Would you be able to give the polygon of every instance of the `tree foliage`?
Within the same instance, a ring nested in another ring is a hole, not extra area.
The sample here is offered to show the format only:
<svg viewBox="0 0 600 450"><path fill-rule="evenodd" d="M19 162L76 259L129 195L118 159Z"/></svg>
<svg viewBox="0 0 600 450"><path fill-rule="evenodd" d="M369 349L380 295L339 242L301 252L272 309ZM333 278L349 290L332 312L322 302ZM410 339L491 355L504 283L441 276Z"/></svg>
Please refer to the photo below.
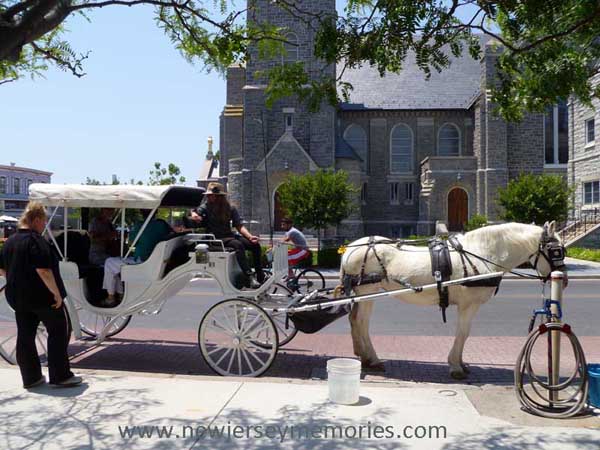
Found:
<svg viewBox="0 0 600 450"><path fill-rule="evenodd" d="M186 179L184 176L181 176L181 172L179 167L172 163L169 163L167 167L162 167L161 162L154 162L154 168L150 172L150 178L148 184L151 185L171 185L180 183L181 184L185 183Z"/></svg>
<svg viewBox="0 0 600 450"><path fill-rule="evenodd" d="M498 203L504 208L503 219L517 222L542 224L551 220L563 221L567 219L568 211L571 206L571 197L573 193L573 188L569 188L566 182L561 176L544 174L543 175L523 174L518 178L510 181L505 189L500 189L498 195Z"/></svg>
<svg viewBox="0 0 600 450"><path fill-rule="evenodd" d="M281 59L288 30L257 19L258 8L267 6L278 7L304 23L315 35L314 53L323 63L306 68L303 63L276 64L264 75L268 80L267 96L269 103L283 96L296 95L316 110L325 101L334 104L351 96L352 86L344 80L344 71L366 64L374 66L381 74L401 71L408 58L413 58L426 76L451 64L451 55L458 56L465 52L476 58L481 56L480 40L475 36L478 32L492 37L504 47L498 63L501 74L500 82L491 88L492 100L499 105L498 111L507 119L520 119L525 111L543 112L546 107L573 94L588 104L593 97L600 97L600 88L590 85L590 77L598 73L597 61L600 55L600 1L589 0L347 0L342 14L319 14L296 0L249 0L245 2L224 0L0 0L0 85L28 74L40 75L51 63L78 76L84 76L83 64L89 53L75 51L65 37L64 25L75 14L84 14L97 8L149 5L155 7L155 20L175 46L189 62L201 64L208 69L222 70L234 62L248 62L251 57ZM328 69L333 64L337 65L337 77L333 80ZM251 46L259 48L258 52L249 51Z"/></svg>
<svg viewBox="0 0 600 450"><path fill-rule="evenodd" d="M318 170L317 172L300 175L290 175L278 189L281 205L297 226L317 229L319 233L328 226L336 225L349 216L354 207L353 196L358 191L348 180L348 176L344 171Z"/></svg>
<svg viewBox="0 0 600 450"><path fill-rule="evenodd" d="M153 168L149 172L149 179L147 183L143 183L142 181L137 181L133 178L127 183L122 183L119 178L113 175L113 177L110 183L98 180L94 178L86 177L85 185L118 185L122 184L139 185L169 185L181 183L182 185L186 180L185 176L181 176L181 170L177 165L170 163L164 168L160 162L155 162Z"/></svg>

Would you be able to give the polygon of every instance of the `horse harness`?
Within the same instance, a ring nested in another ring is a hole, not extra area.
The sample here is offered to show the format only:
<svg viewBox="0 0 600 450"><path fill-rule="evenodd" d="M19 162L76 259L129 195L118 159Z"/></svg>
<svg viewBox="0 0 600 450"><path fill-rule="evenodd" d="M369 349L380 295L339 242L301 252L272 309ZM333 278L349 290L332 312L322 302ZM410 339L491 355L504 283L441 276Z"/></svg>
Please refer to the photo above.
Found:
<svg viewBox="0 0 600 450"><path fill-rule="evenodd" d="M428 241L431 263L432 275L436 281L439 299L439 305L442 315L442 321L446 323L446 310L449 305L449 297L448 288L442 285L444 281L449 281L453 270L450 254L450 247L460 255L464 278L469 278L469 266L475 276L481 274L471 258L477 259L485 263L488 268L490 264L521 277L540 279L546 282L550 276L531 275L515 272L483 257L470 252L465 249L455 236L451 236L446 240L436 238ZM405 279L390 277L376 249L376 244L395 244L398 248L405 242L392 240L376 241L374 236L370 236L367 244L361 244L368 247L363 257L360 273L356 275L343 274L342 278L345 294L349 295L354 287L362 285L379 283L383 281L393 281L416 292L421 292L422 288L418 286L413 286ZM536 253L529 255L529 260L535 256L535 260L532 266L537 271L537 267L540 257L546 259L552 271L565 269L564 261L565 253L564 248L556 238L551 237L544 231ZM496 287L494 295L498 292L502 276L472 281L464 281L461 285L468 287ZM381 272L366 273L365 269L368 257L372 251L381 269Z"/></svg>

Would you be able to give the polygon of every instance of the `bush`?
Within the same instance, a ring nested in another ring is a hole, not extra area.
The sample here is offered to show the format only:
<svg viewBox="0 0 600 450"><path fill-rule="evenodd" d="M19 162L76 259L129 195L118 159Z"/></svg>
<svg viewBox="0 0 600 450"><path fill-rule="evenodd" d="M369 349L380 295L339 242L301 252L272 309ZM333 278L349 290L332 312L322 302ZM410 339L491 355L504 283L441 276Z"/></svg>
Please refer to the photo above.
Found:
<svg viewBox="0 0 600 450"><path fill-rule="evenodd" d="M480 215L476 214L471 217L471 218L467 223L465 226L465 230L466 232L474 230L488 225L488 221L486 216L484 215Z"/></svg>
<svg viewBox="0 0 600 450"><path fill-rule="evenodd" d="M544 174L543 175L521 174L518 178L510 181L505 189L498 189L498 204L504 208L502 216L503 220L525 223L534 223L539 225L552 220L562 221L566 220L570 206L570 199L574 190L568 187L567 183L561 176Z"/></svg>
<svg viewBox="0 0 600 450"><path fill-rule="evenodd" d="M319 250L317 258L317 263L318 267L329 268L339 268L341 260L341 256L338 252L338 248L328 248Z"/></svg>
<svg viewBox="0 0 600 450"><path fill-rule="evenodd" d="M567 256L579 259L591 261L600 262L600 250L594 249L590 249L574 247L567 248Z"/></svg>

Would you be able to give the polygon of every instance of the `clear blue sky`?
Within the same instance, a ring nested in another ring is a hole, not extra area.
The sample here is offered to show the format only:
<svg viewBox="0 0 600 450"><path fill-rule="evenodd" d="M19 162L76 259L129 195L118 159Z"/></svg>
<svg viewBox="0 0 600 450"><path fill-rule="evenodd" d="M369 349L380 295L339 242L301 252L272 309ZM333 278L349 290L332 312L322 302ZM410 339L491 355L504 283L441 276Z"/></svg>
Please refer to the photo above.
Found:
<svg viewBox="0 0 600 450"><path fill-rule="evenodd" d="M0 165L14 162L18 165L54 172L53 183L82 183L88 177L109 181L113 173L126 182L131 178L147 180L149 171L155 161L178 164L190 184L196 181L207 147L207 136L212 135L218 148L219 115L225 103L225 82L217 73L208 74L184 61L152 19L152 9L143 7L128 8L115 6L89 13L91 24L79 17L68 20L69 39L75 49L92 51L85 63L86 76L80 79L56 69L47 70L45 78L25 79L0 86Z"/></svg>
<svg viewBox="0 0 600 450"><path fill-rule="evenodd" d="M113 173L126 182L133 178L146 181L154 162L175 163L180 167L189 184L194 184L206 153L208 136L212 135L218 150L219 115L225 103L225 81L216 73L208 74L185 61L154 22L152 8L137 6L132 8L113 6L88 13L91 24L78 16L69 19L67 25L70 31L68 38L74 49L83 52L91 50L90 58L83 63L87 75L80 79L54 68L45 73L45 78L25 79L0 86L0 165L14 162L18 165L52 171L54 183L82 183L89 177L109 182ZM338 11L346 3L338 1Z"/></svg>

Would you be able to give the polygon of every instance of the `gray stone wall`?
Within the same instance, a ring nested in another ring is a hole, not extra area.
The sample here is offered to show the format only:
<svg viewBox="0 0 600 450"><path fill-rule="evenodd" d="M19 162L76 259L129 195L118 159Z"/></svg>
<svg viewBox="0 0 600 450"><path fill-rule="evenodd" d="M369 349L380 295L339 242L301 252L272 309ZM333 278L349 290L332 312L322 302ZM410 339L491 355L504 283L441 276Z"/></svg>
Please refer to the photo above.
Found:
<svg viewBox="0 0 600 450"><path fill-rule="evenodd" d="M598 111L600 108L600 100L596 99L592 100L592 107L585 105L577 98L572 98L570 103L569 112L571 115L569 134L570 154L570 158L568 166L568 179L570 184L575 187L574 202L576 210L598 207L600 207L600 204L588 205L584 205L583 191L585 182L600 180L600 128L598 122L600 118ZM595 120L595 144L586 144L585 125L585 121L592 118ZM596 75L592 80L592 85L597 86L600 82L600 75Z"/></svg>
<svg viewBox="0 0 600 450"><path fill-rule="evenodd" d="M473 156L473 113L469 111L455 111L351 111L339 111L341 134L351 124L360 125L367 132L368 159L368 173L363 175L362 181L367 182L367 201L362 206L362 216L366 234L381 234L385 236L404 235L408 233L417 233L417 224L420 220L420 164L426 157L438 155L438 131L445 123L452 123L458 127L460 134L460 154L466 156ZM390 158L391 132L397 124L403 124L409 127L413 135L413 172L398 174L391 173ZM390 183L400 183L400 194L398 203L393 205L390 199ZM405 201L404 183L413 183L413 202Z"/></svg>
<svg viewBox="0 0 600 450"><path fill-rule="evenodd" d="M544 172L544 137L543 114L527 114L521 123L507 123L507 162L509 179L515 178L521 173L531 173L540 174Z"/></svg>
<svg viewBox="0 0 600 450"><path fill-rule="evenodd" d="M265 123L265 137L268 149L271 149L285 130L283 108L293 108L294 136L320 167L333 167L334 161L333 155L335 124L335 110L332 106L324 104L319 112L310 114L305 105L294 98L288 98L278 101L269 109L265 107L264 98L253 94L245 100L245 107L250 115L257 114ZM323 62L314 58L315 31L306 24L292 16L269 0L251 0L247 2L256 10L248 13L248 21L265 22L282 27L296 35L298 39L298 61L302 62L306 71L314 78L322 76L335 77L335 66L325 66ZM257 72L265 72L274 67L282 64L282 57L276 57L269 60L259 58L257 46L252 46L249 51L249 60L247 64L246 86L261 89L268 81ZM302 2L302 10L324 17L325 14L335 15L335 0L312 0ZM246 141L246 149L251 152L257 145L257 138L251 132ZM246 130L259 127L255 122L247 125Z"/></svg>

